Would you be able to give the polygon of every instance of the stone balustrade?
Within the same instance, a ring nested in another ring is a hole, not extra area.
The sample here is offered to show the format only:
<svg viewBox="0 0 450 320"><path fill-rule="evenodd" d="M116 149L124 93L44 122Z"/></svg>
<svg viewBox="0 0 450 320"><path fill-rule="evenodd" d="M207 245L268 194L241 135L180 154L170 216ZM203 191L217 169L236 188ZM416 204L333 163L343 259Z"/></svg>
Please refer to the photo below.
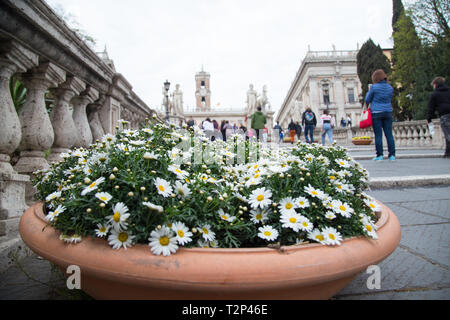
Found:
<svg viewBox="0 0 450 320"><path fill-rule="evenodd" d="M25 198L30 199L33 191L30 184L30 176L35 170L49 168L49 162L58 161L60 153L65 152L74 146L87 147L107 133L114 133L119 119L127 120L132 128L136 128L155 113L133 91L131 85L122 74L117 73L106 52L100 56L82 41L52 10L43 0L1 0L0 5L0 210L0 242L10 233L16 232L18 221L22 212L27 208ZM27 90L26 101L17 114L10 92L9 83L11 77L21 80ZM18 161L13 168L10 162L12 153L20 153ZM45 97L51 95L53 101L49 115ZM50 157L44 157L50 149Z"/></svg>

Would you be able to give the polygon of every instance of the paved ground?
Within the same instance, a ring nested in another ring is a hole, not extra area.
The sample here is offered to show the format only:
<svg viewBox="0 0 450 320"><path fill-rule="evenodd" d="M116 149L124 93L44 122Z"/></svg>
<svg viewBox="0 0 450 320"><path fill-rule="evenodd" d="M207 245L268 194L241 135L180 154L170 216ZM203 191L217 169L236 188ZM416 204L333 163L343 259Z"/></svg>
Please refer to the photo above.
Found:
<svg viewBox="0 0 450 320"><path fill-rule="evenodd" d="M394 162L386 160L379 162L368 160L358 160L369 171L371 178L380 180L397 179L408 177L413 178L407 181L408 188L379 188L368 193L388 205L399 218L402 228L402 237L400 245L388 258L379 264L381 275L381 288L372 290L368 289L367 280L370 275L364 272L359 275L333 299L346 300L383 299L413 299L428 300L433 299L450 300L450 237L449 233L450 217L450 184L444 180L444 185L423 186L420 179L413 180L419 175L433 178L450 175L450 159L437 158L443 151L434 149L420 150L406 148L397 150L398 160ZM65 299L90 299L83 292L66 290L62 273L52 267L48 261L38 259L34 254L19 260L0 275L0 300L11 300L34 299L44 300ZM357 149L349 147L350 154L355 157L364 157L373 156L373 148ZM410 154L419 155L409 159Z"/></svg>

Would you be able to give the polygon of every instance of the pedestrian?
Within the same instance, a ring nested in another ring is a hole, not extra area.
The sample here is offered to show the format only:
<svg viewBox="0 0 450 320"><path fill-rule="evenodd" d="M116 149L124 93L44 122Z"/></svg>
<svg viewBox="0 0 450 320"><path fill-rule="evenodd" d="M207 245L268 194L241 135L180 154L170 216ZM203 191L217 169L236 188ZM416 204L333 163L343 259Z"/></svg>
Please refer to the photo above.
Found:
<svg viewBox="0 0 450 320"><path fill-rule="evenodd" d="M255 130L256 132L256 137L258 142L260 138L260 130L263 130L267 121L266 117L262 111L261 112L262 108L261 107L257 107L257 111L251 116L251 129Z"/></svg>
<svg viewBox="0 0 450 320"><path fill-rule="evenodd" d="M365 98L364 110L370 104L373 127L375 137L376 157L372 160L377 161L383 160L383 131L386 138L388 146L388 156L389 160L394 161L396 157L395 143L392 131L393 113L391 101L392 100L393 90L392 86L387 83L387 74L381 69L377 69L372 75L372 84Z"/></svg>
<svg viewBox="0 0 450 320"><path fill-rule="evenodd" d="M203 122L202 127L207 138L213 141L215 140L214 135L214 126L210 119L211 118L206 118Z"/></svg>
<svg viewBox="0 0 450 320"><path fill-rule="evenodd" d="M282 128L277 120L277 124L274 127L275 133L278 133L279 137L279 143L282 142L283 137L283 133L281 132L283 132Z"/></svg>
<svg viewBox="0 0 450 320"><path fill-rule="evenodd" d="M428 107L428 113L427 120L430 124L436 111L438 112L440 119L441 128L443 132L445 139L446 146L445 149L444 158L450 158L450 91L449 87L445 83L445 78L441 77L437 77L431 82L434 90L430 97Z"/></svg>
<svg viewBox="0 0 450 320"><path fill-rule="evenodd" d="M343 116L341 119L341 123L340 121L341 125L342 126L340 127L345 128L347 124L345 119L344 118Z"/></svg>
<svg viewBox="0 0 450 320"><path fill-rule="evenodd" d="M265 125L264 129L263 138L263 142L267 142L268 136L268 129Z"/></svg>
<svg viewBox="0 0 450 320"><path fill-rule="evenodd" d="M350 116L347 116L347 127L350 128L351 128L352 124L352 120L351 120Z"/></svg>
<svg viewBox="0 0 450 320"><path fill-rule="evenodd" d="M302 116L302 124L304 128L304 131L306 143L308 143L312 144L314 141L314 130L317 124L317 119L315 114L311 109L309 106L305 111Z"/></svg>
<svg viewBox="0 0 450 320"><path fill-rule="evenodd" d="M226 122L227 121L223 120L222 119L220 127L220 131L222 136L222 140L225 141L226 141L226 138L224 126L225 126Z"/></svg>
<svg viewBox="0 0 450 320"><path fill-rule="evenodd" d="M328 135L330 145L331 144L333 143L333 129L335 124L334 123L334 119L333 117L329 115L329 111L325 109L323 112L323 114L320 118L320 124L322 128L322 135L321 133L322 139L322 144L324 147L325 143L325 135Z"/></svg>
<svg viewBox="0 0 450 320"><path fill-rule="evenodd" d="M296 127L294 122L292 118L291 121L288 126L288 129L290 137L291 144L293 144L295 139L296 131Z"/></svg>
<svg viewBox="0 0 450 320"><path fill-rule="evenodd" d="M191 115L187 123L188 128L192 128L194 126L195 122L192 116Z"/></svg>
<svg viewBox="0 0 450 320"><path fill-rule="evenodd" d="M212 122L214 127L214 130L219 130L219 126L218 122L214 119Z"/></svg>
<svg viewBox="0 0 450 320"><path fill-rule="evenodd" d="M296 132L298 141L300 141L301 137L302 131L303 130L301 125L298 120L296 123L296 130L295 128Z"/></svg>

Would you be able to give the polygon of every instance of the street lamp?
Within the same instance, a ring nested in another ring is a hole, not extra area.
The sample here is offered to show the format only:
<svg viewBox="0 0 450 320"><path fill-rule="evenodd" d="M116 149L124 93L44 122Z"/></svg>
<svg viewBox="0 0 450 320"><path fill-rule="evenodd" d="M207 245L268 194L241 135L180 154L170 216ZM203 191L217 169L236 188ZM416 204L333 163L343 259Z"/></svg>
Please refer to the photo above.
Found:
<svg viewBox="0 0 450 320"><path fill-rule="evenodd" d="M169 122L169 109L168 105L169 101L169 97L168 94L170 86L170 81L169 83L167 79L165 83L164 81L164 86L166 93L166 120L168 124Z"/></svg>

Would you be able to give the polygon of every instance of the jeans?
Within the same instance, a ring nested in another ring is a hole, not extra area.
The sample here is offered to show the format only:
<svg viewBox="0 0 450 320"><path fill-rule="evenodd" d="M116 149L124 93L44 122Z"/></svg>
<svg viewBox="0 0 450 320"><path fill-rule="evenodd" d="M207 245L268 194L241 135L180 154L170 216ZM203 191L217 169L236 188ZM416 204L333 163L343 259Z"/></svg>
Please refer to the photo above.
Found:
<svg viewBox="0 0 450 320"><path fill-rule="evenodd" d="M323 124L322 133L322 145L325 145L325 135L328 135L329 141L331 145L333 142L333 130L330 124L329 123L325 123Z"/></svg>
<svg viewBox="0 0 450 320"><path fill-rule="evenodd" d="M314 141L314 137L313 139L314 133L314 125L305 125L304 131L306 143L313 143ZM308 134L310 139L309 141L308 136Z"/></svg>
<svg viewBox="0 0 450 320"><path fill-rule="evenodd" d="M445 140L446 145L445 154L446 156L450 156L450 114L447 114L442 116L441 115L440 120L441 128L443 132Z"/></svg>
<svg viewBox="0 0 450 320"><path fill-rule="evenodd" d="M380 112L378 113L372 113L373 128L375 136L376 156L383 156L383 130L387 141L388 147L389 156L395 156L395 145L394 138L392 132L392 123L393 121L392 112Z"/></svg>

